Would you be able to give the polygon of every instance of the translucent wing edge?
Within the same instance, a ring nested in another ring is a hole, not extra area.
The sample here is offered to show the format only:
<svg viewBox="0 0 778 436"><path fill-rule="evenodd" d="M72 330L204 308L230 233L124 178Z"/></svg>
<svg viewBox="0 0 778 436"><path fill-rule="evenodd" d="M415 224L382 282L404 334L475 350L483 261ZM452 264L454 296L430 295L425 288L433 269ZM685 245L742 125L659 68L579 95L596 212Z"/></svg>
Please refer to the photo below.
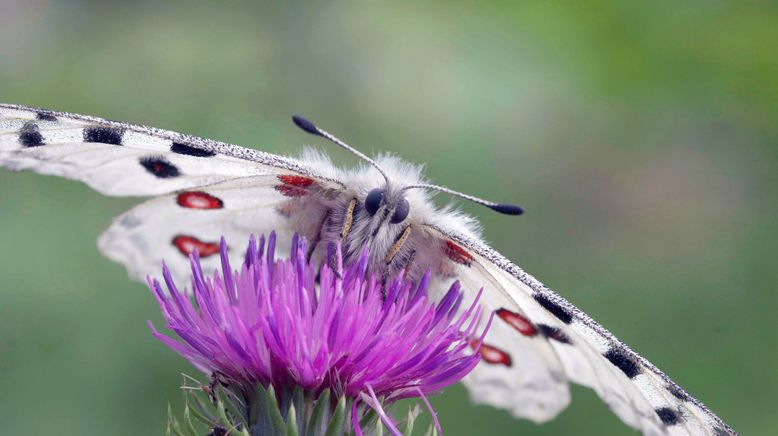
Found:
<svg viewBox="0 0 778 436"><path fill-rule="evenodd" d="M297 172L303 175L334 184L342 188L344 187L342 182L322 175L310 167L297 160L245 147L173 131L147 126L110 120L93 116L57 111L30 106L0 103L0 109L21 111L67 119L123 129L130 131L153 136L188 145L200 149L217 153L236 158Z"/></svg>

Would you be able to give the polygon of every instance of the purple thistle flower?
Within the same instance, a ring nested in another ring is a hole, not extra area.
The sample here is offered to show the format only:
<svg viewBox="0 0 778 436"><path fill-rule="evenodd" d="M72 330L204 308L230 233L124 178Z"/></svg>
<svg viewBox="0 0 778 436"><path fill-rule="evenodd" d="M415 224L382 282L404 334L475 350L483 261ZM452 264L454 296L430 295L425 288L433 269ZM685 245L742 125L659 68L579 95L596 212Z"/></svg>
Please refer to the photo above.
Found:
<svg viewBox="0 0 778 436"><path fill-rule="evenodd" d="M215 374L248 393L259 384L280 394L299 388L315 398L326 390L350 400L353 429L359 434L360 407L372 408L391 432L400 434L382 407L404 398L422 398L429 407L426 397L458 381L475 367L481 357L470 348L476 333L480 318L479 293L471 306L458 314L463 298L457 281L436 306L429 300L426 292L430 277L429 272L416 284L403 279L402 273L383 289L380 279L367 273L367 249L354 264L343 266L339 244L329 246L329 264L321 267L317 285L316 269L306 261L307 245L304 238L293 237L290 259L274 261L275 233L270 233L265 253L265 237L250 239L243 267L238 271L231 270L224 238L220 244L222 272L216 271L212 278L204 276L197 251L191 255L192 293L179 291L164 263L163 276L168 292L164 291L158 280L147 279L169 327L181 340L162 335L149 323L155 337L207 374Z"/></svg>

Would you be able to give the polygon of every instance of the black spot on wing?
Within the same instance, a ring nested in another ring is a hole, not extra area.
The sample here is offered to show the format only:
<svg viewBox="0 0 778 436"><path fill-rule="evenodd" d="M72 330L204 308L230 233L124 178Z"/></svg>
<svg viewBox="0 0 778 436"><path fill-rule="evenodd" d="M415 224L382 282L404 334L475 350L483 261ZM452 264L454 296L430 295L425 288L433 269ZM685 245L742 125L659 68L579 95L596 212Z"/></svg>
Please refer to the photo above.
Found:
<svg viewBox="0 0 778 436"><path fill-rule="evenodd" d="M198 157L213 157L216 153L212 151L197 148L181 143L177 143L175 142L171 145L170 150L175 153Z"/></svg>
<svg viewBox="0 0 778 436"><path fill-rule="evenodd" d="M157 157L151 156L149 157L144 157L140 159L140 164L151 174L159 178L172 178L180 175L179 169L162 157Z"/></svg>
<svg viewBox="0 0 778 436"><path fill-rule="evenodd" d="M40 132L37 124L31 121L27 121L22 127L19 132L19 142L25 147L35 147L39 146L44 145L43 137Z"/></svg>
<svg viewBox="0 0 778 436"><path fill-rule="evenodd" d="M559 319L566 324L570 324L573 318L571 313L557 303L551 300L546 296L537 292L533 297L538 303L555 316Z"/></svg>
<svg viewBox="0 0 778 436"><path fill-rule="evenodd" d="M557 327L553 327L545 324L537 324L537 327L541 334L546 337L557 341L561 343L568 344L572 343L569 337Z"/></svg>
<svg viewBox="0 0 778 436"><path fill-rule="evenodd" d="M679 413L675 410L671 408L667 407L663 407L655 410L661 421L666 425L676 425L681 421L681 417Z"/></svg>
<svg viewBox="0 0 778 436"><path fill-rule="evenodd" d="M56 122L57 118L53 115L50 113L41 111L36 113L36 119L46 121Z"/></svg>
<svg viewBox="0 0 778 436"><path fill-rule="evenodd" d="M670 385L667 385L667 390L675 397L680 400L685 402L690 400L690 396L677 386L672 384L668 384Z"/></svg>
<svg viewBox="0 0 778 436"><path fill-rule="evenodd" d="M83 135L84 141L90 143L99 143L117 145L121 145L122 138L124 133L124 129L112 127L96 126L84 128Z"/></svg>
<svg viewBox="0 0 778 436"><path fill-rule="evenodd" d="M611 363L622 371L627 377L631 379L637 376L641 371L641 369L637 362L621 348L611 347L604 355Z"/></svg>

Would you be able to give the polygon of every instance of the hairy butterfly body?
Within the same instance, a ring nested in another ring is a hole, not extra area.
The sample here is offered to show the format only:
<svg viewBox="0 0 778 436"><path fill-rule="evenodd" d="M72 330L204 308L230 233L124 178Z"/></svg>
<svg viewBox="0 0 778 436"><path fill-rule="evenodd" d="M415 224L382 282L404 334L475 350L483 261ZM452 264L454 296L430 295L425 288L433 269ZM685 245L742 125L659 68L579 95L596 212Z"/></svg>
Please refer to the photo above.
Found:
<svg viewBox="0 0 778 436"><path fill-rule="evenodd" d="M415 279L432 280L430 289L442 292L450 280L459 279L470 291L484 287L482 302L497 315L480 351L483 361L464 381L476 401L501 407L518 416L541 422L554 418L570 401L569 380L592 388L625 423L647 434L723 435L736 433L701 403L581 311L483 243L475 220L450 208L437 209L431 201L429 191L441 191L473 201L505 214L521 214L517 206L494 203L425 183L419 168L389 155L372 160L306 120L295 116L294 122L305 131L326 138L356 154L368 164L349 170L336 169L325 155L308 149L294 159L164 130L84 116L13 105L0 105L0 166L81 180L105 195L154 197L116 218L100 238L99 247L106 256L126 266L131 276L141 280L165 259L175 276L185 277L189 253L197 248L206 267L215 267L220 235L239 246L251 233L260 234L275 230L281 238L300 232L311 241L309 256L321 260L328 241L342 241L345 257L355 258L364 247L370 248L370 270L387 278L401 272Z"/></svg>

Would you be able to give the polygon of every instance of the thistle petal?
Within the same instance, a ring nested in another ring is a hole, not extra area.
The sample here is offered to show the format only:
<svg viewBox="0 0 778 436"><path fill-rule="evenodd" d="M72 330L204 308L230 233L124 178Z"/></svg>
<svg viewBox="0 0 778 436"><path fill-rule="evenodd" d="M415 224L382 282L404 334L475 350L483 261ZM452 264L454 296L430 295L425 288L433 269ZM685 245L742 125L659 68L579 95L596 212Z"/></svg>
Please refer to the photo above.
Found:
<svg viewBox="0 0 778 436"><path fill-rule="evenodd" d="M321 392L332 392L349 402L349 411L342 410L340 405L330 410L331 416L351 417L355 432L359 433L359 416L372 408L392 435L400 433L386 410L386 406L399 399L416 397L424 401L432 413L437 431L441 428L425 397L458 381L474 368L481 356L469 346L473 341L479 345L484 333L476 334L481 312L477 304L481 292L469 307L462 309L463 292L456 281L437 305L426 295L431 275L426 273L418 283L409 282L402 272L392 279L384 292L380 278L368 274L368 250L363 248L356 262L344 266L340 244L329 244L326 262L320 266L318 286L315 281L319 268L306 260L308 247L305 238L293 236L289 259L275 260L276 235L272 232L267 239L250 237L242 268L231 270L227 245L223 238L220 243L221 269L211 277L204 276L197 252L190 256L193 289L190 297L178 290L167 267L163 266L165 293L160 282L149 278L148 284L161 309L169 329L176 333L179 339L164 336L149 324L154 336L205 373L224 375L230 385L249 393L256 393L257 385L267 388L291 407L292 392L303 392L307 398L317 398Z"/></svg>

